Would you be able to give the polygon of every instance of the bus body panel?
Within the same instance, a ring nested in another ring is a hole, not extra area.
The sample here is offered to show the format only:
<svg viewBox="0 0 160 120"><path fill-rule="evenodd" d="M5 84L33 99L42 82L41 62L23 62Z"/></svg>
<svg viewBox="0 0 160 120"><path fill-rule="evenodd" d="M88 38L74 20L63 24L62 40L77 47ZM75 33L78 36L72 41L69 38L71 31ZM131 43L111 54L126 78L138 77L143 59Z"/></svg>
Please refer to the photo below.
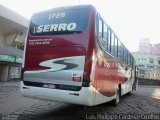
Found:
<svg viewBox="0 0 160 120"><path fill-rule="evenodd" d="M54 101L69 103L82 105L91 106L95 105L94 103L94 99L95 95L94 92L94 88L92 87L84 87L79 91L78 92L74 91L61 90L45 88L40 88L36 87L28 86L27 87L22 83L24 82L21 82L21 93L23 93L23 96L28 97L39 99ZM25 86L25 89L22 88L24 88Z"/></svg>
<svg viewBox="0 0 160 120"><path fill-rule="evenodd" d="M76 92L72 91L60 90L44 88L40 88L28 86L25 86L22 81L21 84L21 94L22 92L24 97L29 97L39 99L54 101L62 102L67 103L83 105L88 106L92 106L107 102L112 100L116 97L115 96L109 97L107 97L103 95L92 86L88 87L83 87L80 91ZM95 101L95 97L97 98Z"/></svg>
<svg viewBox="0 0 160 120"><path fill-rule="evenodd" d="M34 50L32 50L31 54L28 55L29 60L26 61L37 61L32 63L27 63L23 77L24 77L23 80L26 81L36 82L38 79L38 82L43 83L53 83L71 85L76 85L81 86L82 84L84 68L85 60L85 50L81 47L69 47L71 48L65 47L53 47L55 48L43 49L45 50L41 49L38 48ZM69 56L70 57L65 57L65 56ZM77 81L76 79L77 77Z"/></svg>
<svg viewBox="0 0 160 120"><path fill-rule="evenodd" d="M95 52L94 58L95 63L92 65L93 69L94 70L91 70L95 72L91 73L93 77L90 78L94 78L92 82L92 83L94 87L98 92L96 92L95 102L101 101L100 100L100 94L106 97L103 98L108 101L115 99L116 91L117 90L119 85L121 85L121 95L123 95L132 91L132 89L134 82L134 76L133 78L134 71L133 69L123 65L121 62L112 56L108 54L107 54L97 45L97 49Z"/></svg>

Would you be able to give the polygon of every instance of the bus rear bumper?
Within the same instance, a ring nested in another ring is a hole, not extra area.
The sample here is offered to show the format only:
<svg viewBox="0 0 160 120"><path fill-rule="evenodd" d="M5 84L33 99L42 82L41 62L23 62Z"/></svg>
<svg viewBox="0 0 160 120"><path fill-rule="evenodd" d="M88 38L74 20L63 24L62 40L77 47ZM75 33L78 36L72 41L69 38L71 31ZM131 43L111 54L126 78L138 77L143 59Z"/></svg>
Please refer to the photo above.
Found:
<svg viewBox="0 0 160 120"><path fill-rule="evenodd" d="M42 88L38 87L26 86L23 84L23 81L21 81L20 86L20 90L22 95L26 97L29 97L39 99L54 101L62 102L67 103L83 105L89 106L93 106L94 104L95 94L95 90L93 86L87 87L81 87L83 88L79 91L60 90L56 89Z"/></svg>

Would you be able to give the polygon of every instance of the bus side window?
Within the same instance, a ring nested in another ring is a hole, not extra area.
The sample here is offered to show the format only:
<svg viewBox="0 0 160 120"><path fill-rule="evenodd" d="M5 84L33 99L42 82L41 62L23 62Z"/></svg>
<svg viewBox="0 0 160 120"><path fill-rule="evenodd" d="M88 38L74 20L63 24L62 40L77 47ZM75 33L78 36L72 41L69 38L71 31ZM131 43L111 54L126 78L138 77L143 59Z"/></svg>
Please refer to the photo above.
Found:
<svg viewBox="0 0 160 120"><path fill-rule="evenodd" d="M126 50L124 46L124 54L123 52L124 56L124 61L126 64Z"/></svg>
<svg viewBox="0 0 160 120"><path fill-rule="evenodd" d="M118 58L120 58L121 60L122 56L122 45L119 39L118 41Z"/></svg>
<svg viewBox="0 0 160 120"><path fill-rule="evenodd" d="M103 29L103 23L101 19L99 18L98 31L98 38L101 38L99 39L103 38L103 31L102 33Z"/></svg>
<svg viewBox="0 0 160 120"><path fill-rule="evenodd" d="M129 52L128 59L129 66L131 66L131 54Z"/></svg>
<svg viewBox="0 0 160 120"><path fill-rule="evenodd" d="M135 64L134 61L135 63L134 58L132 55L132 66L133 68Z"/></svg>
<svg viewBox="0 0 160 120"><path fill-rule="evenodd" d="M129 64L129 53L127 49L127 59L126 59L128 66Z"/></svg>
<svg viewBox="0 0 160 120"><path fill-rule="evenodd" d="M114 33L112 31L111 38L111 53L114 57L115 55L115 44Z"/></svg>
<svg viewBox="0 0 160 120"><path fill-rule="evenodd" d="M115 35L114 39L115 43L115 57L118 57L118 39Z"/></svg>
<svg viewBox="0 0 160 120"><path fill-rule="evenodd" d="M121 59L124 63L125 61L125 53L124 55L125 51L124 49L125 49L123 44L122 43L121 55Z"/></svg>
<svg viewBox="0 0 160 120"><path fill-rule="evenodd" d="M104 22L103 31L103 40L105 41L104 48L107 53L108 50L108 45L107 32L107 26Z"/></svg>
<svg viewBox="0 0 160 120"><path fill-rule="evenodd" d="M108 43L108 51L110 54L111 50L111 31L108 27L107 32L108 36L107 34Z"/></svg>
<svg viewBox="0 0 160 120"><path fill-rule="evenodd" d="M130 64L132 68L132 54L130 57Z"/></svg>
<svg viewBox="0 0 160 120"><path fill-rule="evenodd" d="M101 19L99 15L98 20L98 42L100 46L103 50L105 50L105 46L104 48L105 43L104 38L104 27L103 29L104 24L102 19Z"/></svg>
<svg viewBox="0 0 160 120"><path fill-rule="evenodd" d="M124 60L127 65L128 63L128 53L126 48L124 48Z"/></svg>

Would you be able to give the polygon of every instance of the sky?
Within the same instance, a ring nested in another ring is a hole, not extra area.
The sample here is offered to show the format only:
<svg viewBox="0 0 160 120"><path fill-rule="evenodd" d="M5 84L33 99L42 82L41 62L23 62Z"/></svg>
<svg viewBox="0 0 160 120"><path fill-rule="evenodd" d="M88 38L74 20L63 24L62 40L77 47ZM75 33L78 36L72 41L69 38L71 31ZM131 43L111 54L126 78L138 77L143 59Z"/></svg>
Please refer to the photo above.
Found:
<svg viewBox="0 0 160 120"><path fill-rule="evenodd" d="M158 0L0 0L0 4L1 4L8 8L29 19L32 15L34 13L45 10L57 7L74 5L81 4L90 4L96 7L97 11L98 10L102 17L106 22L114 31L118 37L131 52L139 50L138 49L139 40L142 39L148 38L152 44L155 44L160 43L160 1Z"/></svg>

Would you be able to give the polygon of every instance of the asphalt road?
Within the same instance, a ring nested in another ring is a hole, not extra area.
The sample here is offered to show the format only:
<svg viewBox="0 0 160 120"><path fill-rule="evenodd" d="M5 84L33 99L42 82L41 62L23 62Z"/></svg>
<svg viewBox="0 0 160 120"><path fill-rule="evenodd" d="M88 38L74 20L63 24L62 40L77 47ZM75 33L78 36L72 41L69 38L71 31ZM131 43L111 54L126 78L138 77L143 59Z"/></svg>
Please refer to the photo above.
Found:
<svg viewBox="0 0 160 120"><path fill-rule="evenodd" d="M107 119L112 120L120 120L118 119L126 120L131 119L135 120L142 119L144 120L149 119L156 120L160 120L160 87L156 86L139 86L137 91L134 91L130 94L121 97L120 102L118 106L113 106L109 103L102 104L97 106L89 107L67 104L58 102L54 102L28 98L21 96L19 89L19 82L21 81L11 81L9 82L0 82L0 120L55 120L103 120Z"/></svg>

